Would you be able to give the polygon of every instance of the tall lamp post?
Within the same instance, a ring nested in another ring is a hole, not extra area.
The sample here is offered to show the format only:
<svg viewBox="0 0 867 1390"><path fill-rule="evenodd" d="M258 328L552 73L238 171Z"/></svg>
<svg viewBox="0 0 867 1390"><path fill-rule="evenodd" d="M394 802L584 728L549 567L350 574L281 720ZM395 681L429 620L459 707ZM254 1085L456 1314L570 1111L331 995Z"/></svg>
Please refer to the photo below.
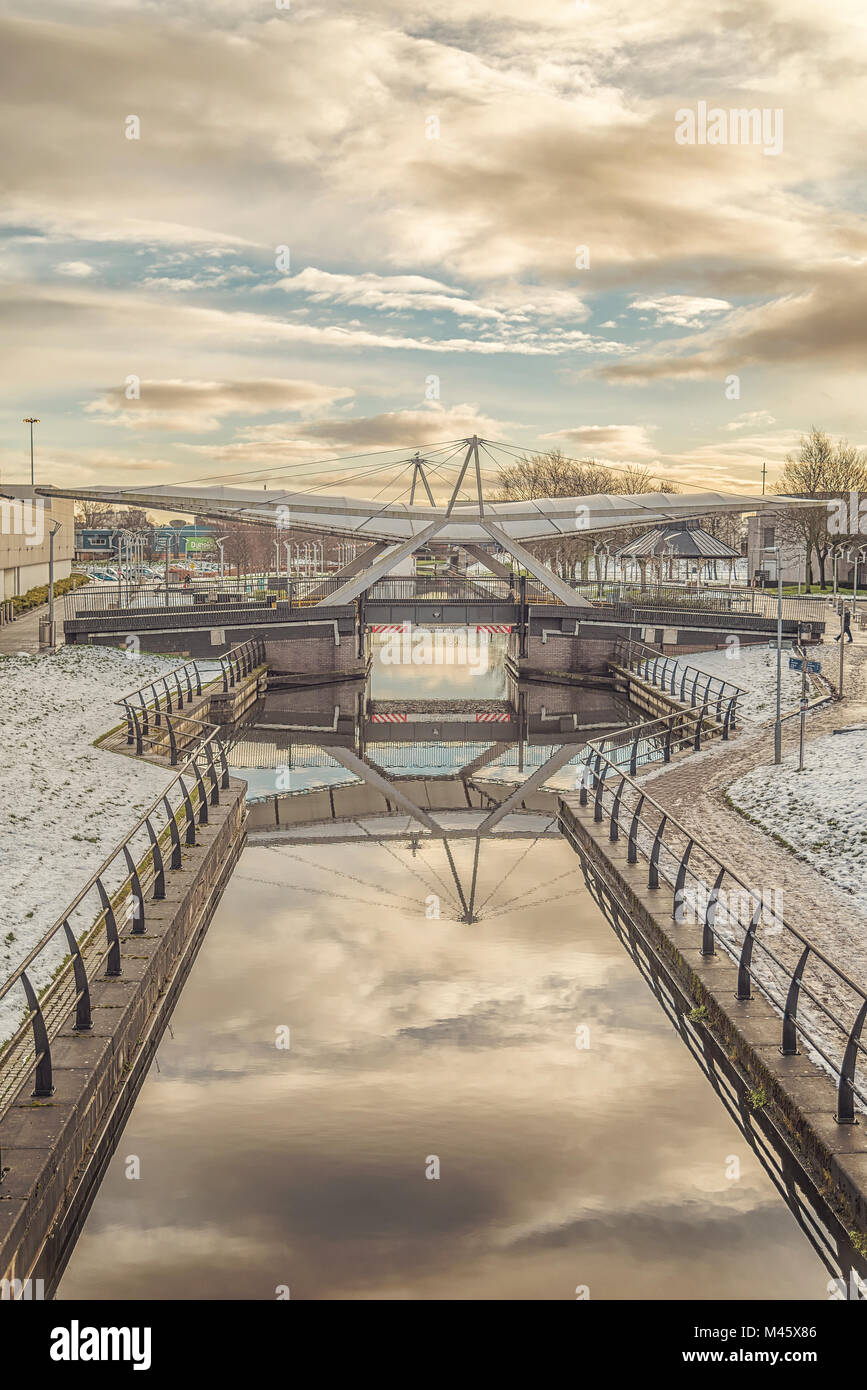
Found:
<svg viewBox="0 0 867 1390"><path fill-rule="evenodd" d="M48 615L49 637L49 649L53 650L56 644L55 639L54 606L54 540L56 535L62 527L62 523L55 521L49 526L49 570L48 597L49 611Z"/></svg>
<svg viewBox="0 0 867 1390"><path fill-rule="evenodd" d="M224 551L224 544L228 536L224 536L214 538L215 542L218 547L220 555L220 578L223 579L225 574Z"/></svg>
<svg viewBox="0 0 867 1390"><path fill-rule="evenodd" d="M23 422L29 424L30 428L30 451L31 473L31 487L35 486L34 463L34 441L33 428L34 424L40 422L39 417L24 417Z"/></svg>
<svg viewBox="0 0 867 1390"><path fill-rule="evenodd" d="M782 762L781 749L781 681L782 659L782 610L783 590L782 567L782 547L778 544L773 546L763 548L765 552L773 552L776 558L778 589L777 640L777 663L776 716L774 728L774 762L777 766Z"/></svg>

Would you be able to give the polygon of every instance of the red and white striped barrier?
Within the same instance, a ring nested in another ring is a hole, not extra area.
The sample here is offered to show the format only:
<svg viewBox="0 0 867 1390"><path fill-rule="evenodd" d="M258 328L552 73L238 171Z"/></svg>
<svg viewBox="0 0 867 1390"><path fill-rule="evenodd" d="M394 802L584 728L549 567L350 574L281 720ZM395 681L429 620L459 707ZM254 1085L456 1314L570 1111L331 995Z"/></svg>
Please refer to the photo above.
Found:
<svg viewBox="0 0 867 1390"><path fill-rule="evenodd" d="M371 723L406 723L408 719L407 713L373 713L370 717Z"/></svg>
<svg viewBox="0 0 867 1390"><path fill-rule="evenodd" d="M370 624L370 631L374 633L403 633L406 629L406 624Z"/></svg>
<svg viewBox="0 0 867 1390"><path fill-rule="evenodd" d="M510 634L512 629L511 624L476 624L476 632L484 632L490 634Z"/></svg>
<svg viewBox="0 0 867 1390"><path fill-rule="evenodd" d="M475 722L484 723L506 723L511 722L512 717L510 713L506 712L475 712Z"/></svg>

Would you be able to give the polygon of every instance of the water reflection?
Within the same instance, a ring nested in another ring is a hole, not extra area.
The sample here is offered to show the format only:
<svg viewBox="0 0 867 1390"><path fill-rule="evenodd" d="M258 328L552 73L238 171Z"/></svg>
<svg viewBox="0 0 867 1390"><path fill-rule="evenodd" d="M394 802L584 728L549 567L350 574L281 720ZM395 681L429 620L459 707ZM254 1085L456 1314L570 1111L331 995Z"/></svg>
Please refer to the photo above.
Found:
<svg viewBox="0 0 867 1390"><path fill-rule="evenodd" d="M695 1037L607 902L596 903L573 850L551 830L552 798L521 813L517 838L476 836L508 790L495 780L527 782L553 755L566 760L555 775L569 776L591 730L622 728L637 717L614 691L541 687L463 701L451 690L434 701L421 681L392 699L353 683L269 694L232 750L233 765L257 769L272 796L297 797L298 814L330 824L345 803L340 842L282 842L273 834L246 848L217 912L60 1286L58 1298L272 1299L287 1284L294 1299L571 1299L586 1284L593 1299L824 1299L833 1258L803 1237L737 1104L721 1105L723 1067L696 1069ZM365 768L420 806L456 804L438 819L449 835L427 833L413 815L359 800L386 795ZM127 1180L125 1158L141 1159L141 1179ZM288 792L275 790L278 774L298 779Z"/></svg>
<svg viewBox="0 0 867 1390"><path fill-rule="evenodd" d="M589 1284L593 1298L821 1298L827 1275L738 1130L721 1107L584 887L576 856L562 841L484 845L479 870L480 922L461 925L440 843L381 845L249 848L227 890L159 1052L61 1285L60 1297L274 1298L277 1285L289 1284L294 1299L573 1299L577 1284ZM472 842L453 845L461 876L472 873ZM123 1159L133 1152L142 1158L141 1181L126 1180ZM291 1028L290 1050L275 1048L275 1029ZM442 898L440 918L424 915L431 893ZM432 1154L441 1162L439 1181L424 1177ZM589 1029L590 1048L575 1048L577 1027ZM726 1177L732 1154L741 1161L739 1182Z"/></svg>

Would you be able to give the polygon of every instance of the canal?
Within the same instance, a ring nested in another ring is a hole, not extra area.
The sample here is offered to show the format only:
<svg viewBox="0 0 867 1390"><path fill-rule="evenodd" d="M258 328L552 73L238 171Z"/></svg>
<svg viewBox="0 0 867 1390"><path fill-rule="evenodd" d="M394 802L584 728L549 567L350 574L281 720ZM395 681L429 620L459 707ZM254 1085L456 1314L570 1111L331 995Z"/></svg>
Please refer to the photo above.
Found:
<svg viewBox="0 0 867 1390"><path fill-rule="evenodd" d="M827 1299L828 1271L757 1155L584 884L579 859L542 813L511 818L479 843L474 923L465 923L456 887L473 877L477 813L450 812L450 845L420 834L405 815L371 817L247 846L216 914L59 1287L58 1299L318 1299L767 1299ZM387 672L377 687L376 666L370 696L443 716L446 686L426 672ZM555 697L581 721L598 722L599 693L570 690ZM461 691L461 716L508 693L498 677L476 694ZM298 760L310 788L328 781L326 746L316 768ZM310 708L311 692L282 692L277 709ZM287 746L254 770L261 795ZM404 745L382 743L378 767L404 754ZM444 769L451 774L467 751L453 748ZM264 724L256 728L261 747L279 736ZM624 712L605 694L613 726ZM524 775L504 753L508 780ZM432 749L412 747L417 762Z"/></svg>

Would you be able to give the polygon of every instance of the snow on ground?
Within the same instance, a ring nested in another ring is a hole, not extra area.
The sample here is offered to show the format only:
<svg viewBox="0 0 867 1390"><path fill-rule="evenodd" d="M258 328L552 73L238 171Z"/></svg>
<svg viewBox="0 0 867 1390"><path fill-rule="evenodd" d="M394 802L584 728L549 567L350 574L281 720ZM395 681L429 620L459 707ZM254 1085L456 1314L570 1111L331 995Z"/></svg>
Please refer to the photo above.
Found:
<svg viewBox="0 0 867 1390"><path fill-rule="evenodd" d="M51 655L0 658L0 848L0 982L8 976L171 779L166 770L92 747L92 741L122 721L122 712L112 701L179 664L177 659L143 655L130 660L124 652L107 648L66 646ZM0 1004L0 1037L8 1036L7 1015L17 1021L22 1003L15 989ZM37 984L45 983L38 970L33 973Z"/></svg>
<svg viewBox="0 0 867 1390"><path fill-rule="evenodd" d="M738 718L741 725L756 724L775 717L776 705L776 677L777 659L776 650L765 646L740 644L718 651L689 654L679 659L681 663L738 686L747 693L738 701ZM781 687L783 712L796 708L800 700L801 674L788 668L788 659L792 653L784 647L782 657L782 676ZM699 693L703 693L703 682L699 682ZM811 698L815 692L808 686Z"/></svg>
<svg viewBox="0 0 867 1390"><path fill-rule="evenodd" d="M867 911L867 780L864 770L867 759L867 730L855 733L825 735L806 744L804 772L797 771L797 754L785 757L781 766L766 765L755 768L730 786L728 794L735 806L758 821L766 830L784 838L785 842L813 867L839 887L851 893L860 910Z"/></svg>

